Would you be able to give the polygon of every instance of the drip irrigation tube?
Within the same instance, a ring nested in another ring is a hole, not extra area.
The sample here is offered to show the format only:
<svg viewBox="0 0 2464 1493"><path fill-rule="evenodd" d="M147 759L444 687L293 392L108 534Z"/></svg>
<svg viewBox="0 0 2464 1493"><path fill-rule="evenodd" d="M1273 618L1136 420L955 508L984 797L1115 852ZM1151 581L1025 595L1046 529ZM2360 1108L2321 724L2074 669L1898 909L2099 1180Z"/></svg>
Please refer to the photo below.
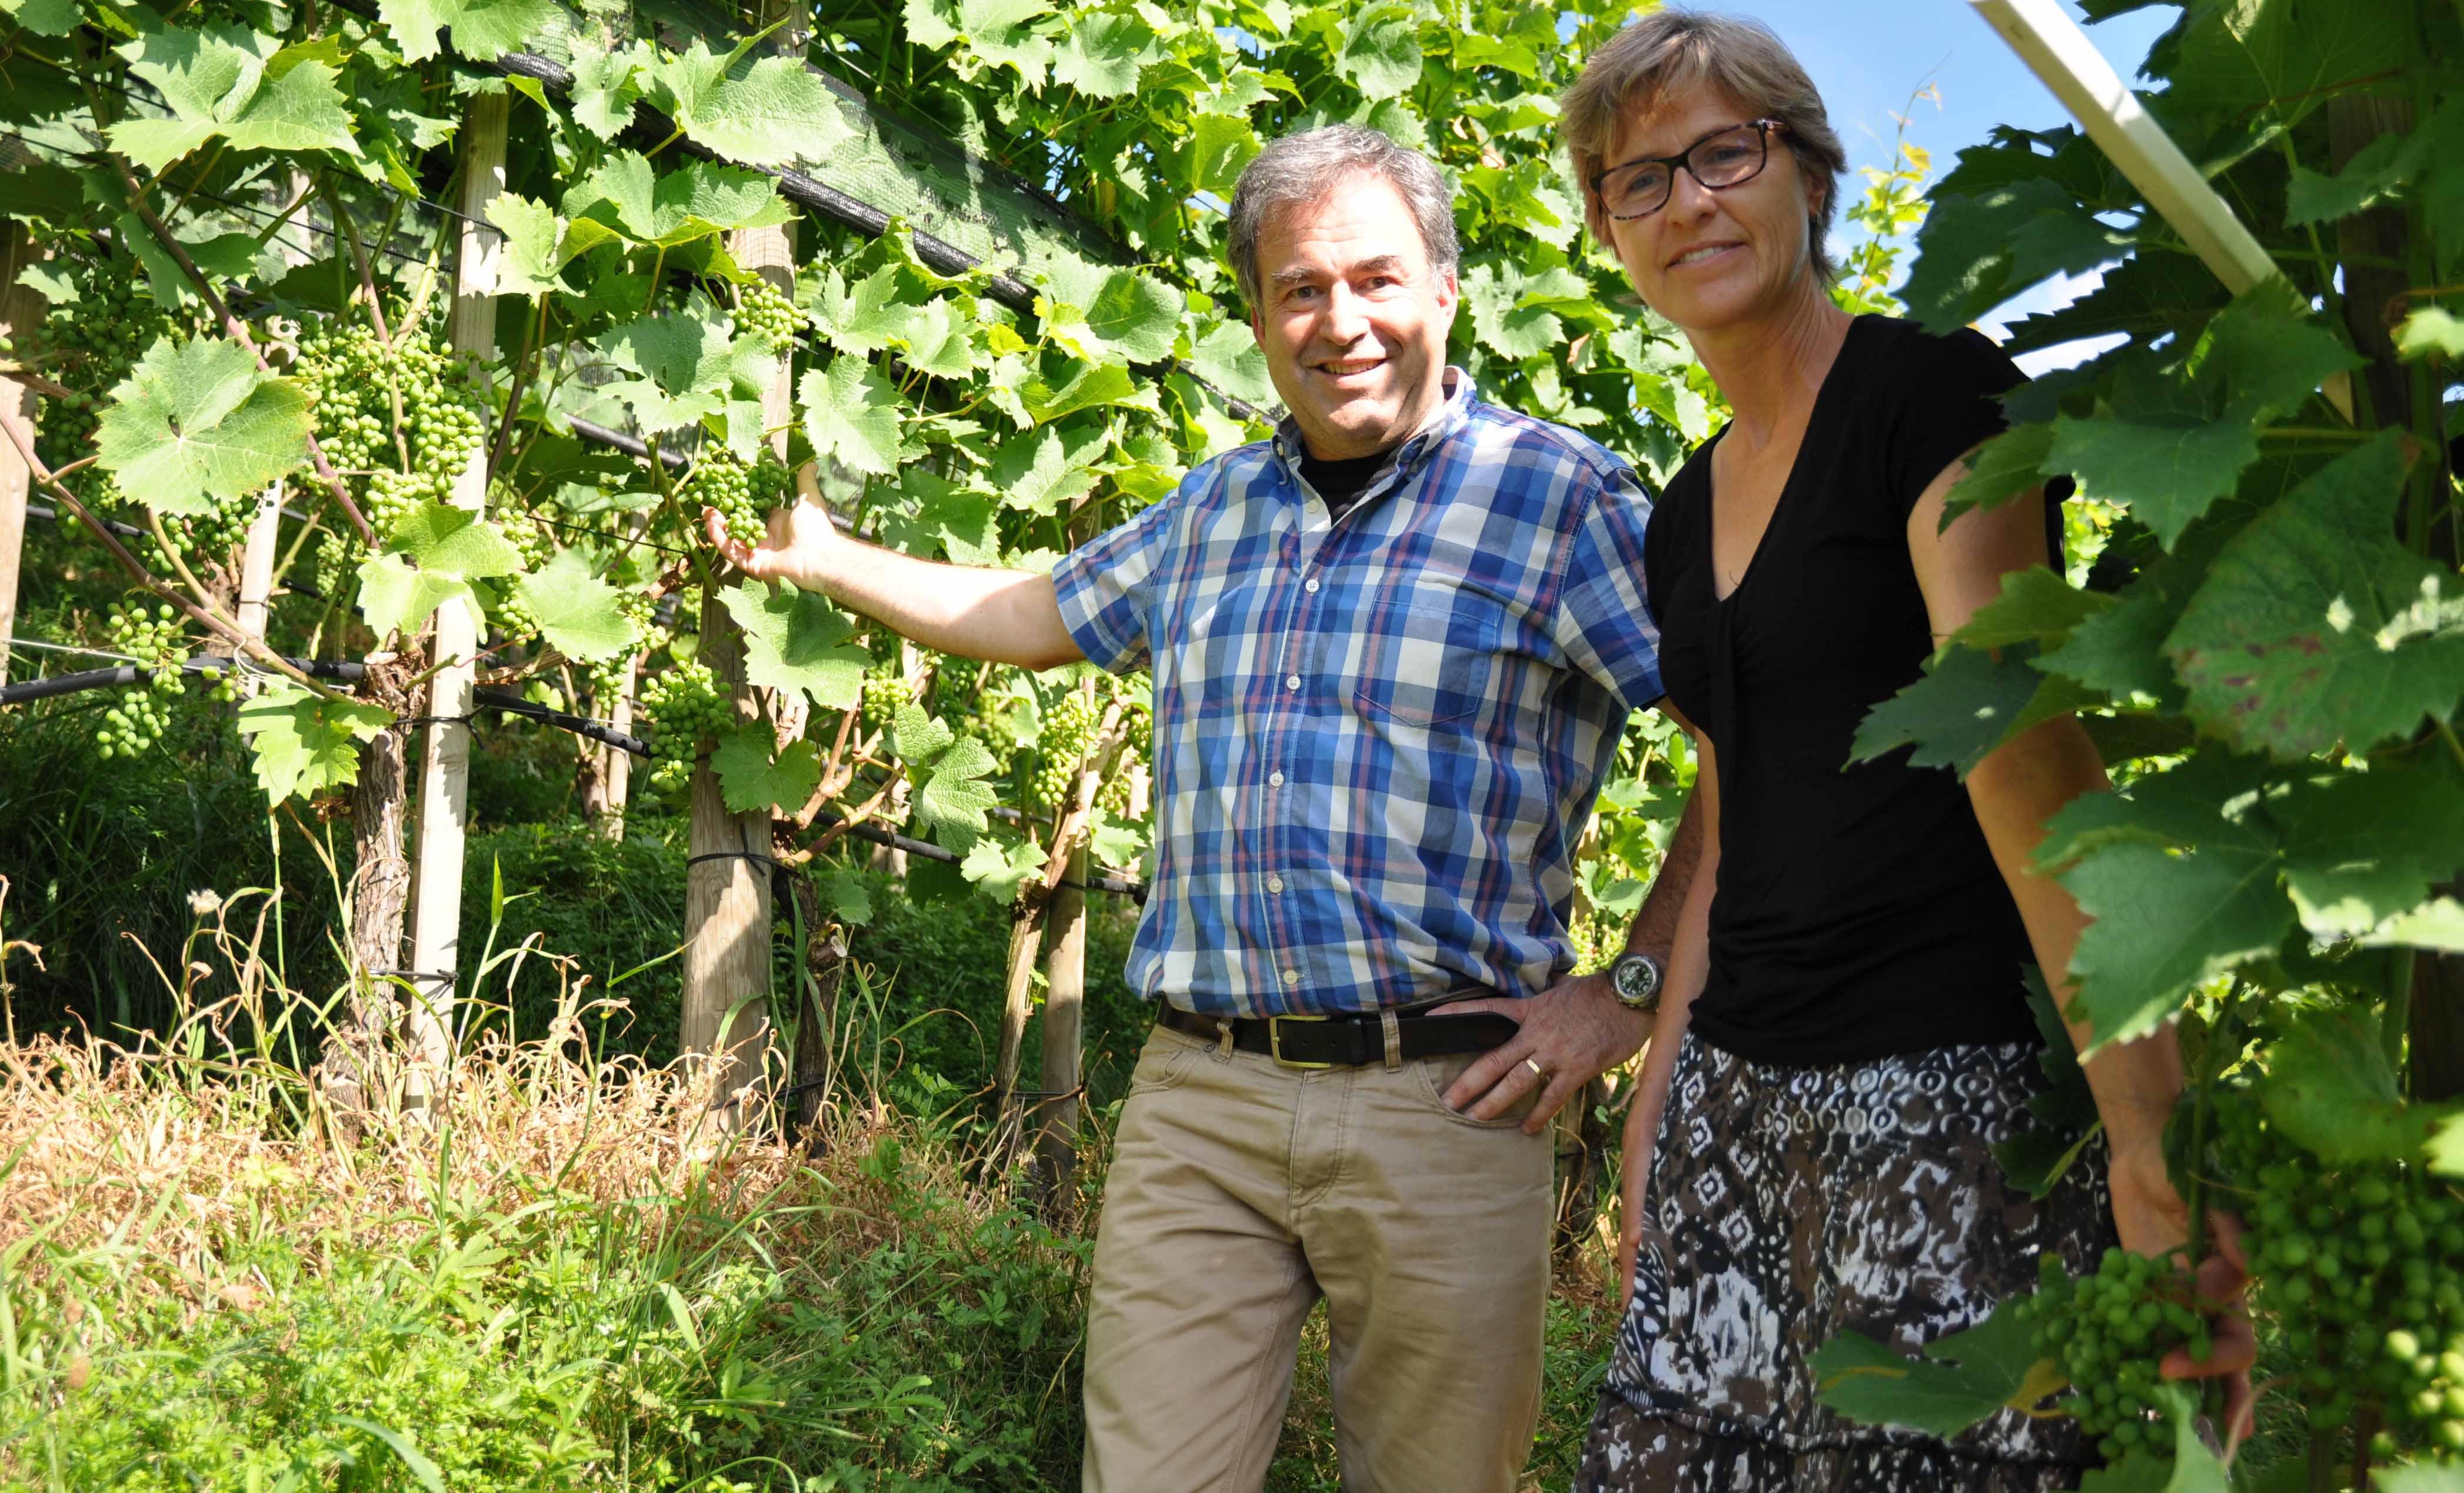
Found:
<svg viewBox="0 0 2464 1493"><path fill-rule="evenodd" d="M527 717L641 757L651 755L649 742L589 718L545 707L501 690L480 689L474 692L475 707ZM128 687L149 682L158 670L137 664L85 670L0 686L0 708L97 690ZM840 816L823 813L815 823L840 827L855 838L943 864L958 865L963 858L952 850L869 823L848 823ZM354 683L364 676L365 665L350 661L292 658L284 661L314 678ZM1111 876L1089 875L1086 888L1144 902L1146 889L1143 883ZM233 660L221 656L191 656L183 667L188 672L233 670Z"/></svg>

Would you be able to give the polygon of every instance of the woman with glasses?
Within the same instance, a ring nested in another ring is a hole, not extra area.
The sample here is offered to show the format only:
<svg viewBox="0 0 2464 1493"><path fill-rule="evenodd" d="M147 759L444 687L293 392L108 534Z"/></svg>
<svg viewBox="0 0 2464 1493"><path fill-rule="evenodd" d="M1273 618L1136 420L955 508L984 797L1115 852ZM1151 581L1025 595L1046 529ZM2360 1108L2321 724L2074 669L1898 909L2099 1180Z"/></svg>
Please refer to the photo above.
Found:
<svg viewBox="0 0 2464 1493"><path fill-rule="evenodd" d="M2104 1134L2041 1200L2006 1180L1991 1148L2030 1125L2029 1103L2047 1084L2021 966L2034 961L2060 985L2084 918L2061 886L2031 866L2046 819L2075 797L2108 787L2094 746L2072 716L2035 726L1959 778L1894 756L1850 766L1851 742L1865 713L1915 680L1935 646L1998 595L2006 572L2060 561L2059 493L2043 490L1944 524L1945 499L1973 448L2004 427L1999 396L2024 381L2010 360L1972 329L1943 338L1887 317L1850 318L1831 301L1825 241L1846 159L1805 72L1769 31L1729 17L1663 10L1631 26L1596 54L1561 106L1592 232L1616 252L1647 306L1683 333L1735 413L1666 486L1645 539L1644 565L1670 698L1697 744L1706 837L1625 1136L1621 1260L1627 1306L1577 1486L1589 1493L1727 1493L1727 1489L2032 1490L2072 1486L2093 1455L2069 1420L2004 1413L1951 1440L1853 1423L1818 1405L1808 1356L1841 1331L1860 1331L1904 1353L1968 1327L2035 1284L2040 1255L2089 1269L2111 1240L2152 1255L2185 1245L2188 1212L2167 1179L2161 1134L2182 1083L2173 1032L2106 1048L2085 1064ZM2196 1284L2224 1317L2205 1364L2177 1351L2167 1375L2229 1374L2245 1400L2250 1346L2236 1262L2203 1262Z"/></svg>

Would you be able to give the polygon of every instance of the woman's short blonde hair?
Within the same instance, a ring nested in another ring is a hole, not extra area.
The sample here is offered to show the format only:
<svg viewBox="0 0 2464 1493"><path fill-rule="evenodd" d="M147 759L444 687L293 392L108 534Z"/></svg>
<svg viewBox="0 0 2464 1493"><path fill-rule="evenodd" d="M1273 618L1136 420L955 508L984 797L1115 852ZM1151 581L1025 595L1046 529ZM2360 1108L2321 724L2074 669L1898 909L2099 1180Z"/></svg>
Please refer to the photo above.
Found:
<svg viewBox="0 0 2464 1493"><path fill-rule="evenodd" d="M1764 24L1742 17L1667 8L1630 24L1592 55L1583 73L1561 98L1561 122L1589 229L1605 243L1608 225L1589 180L1610 163L1606 157L1632 118L1655 107L1661 99L1691 87L1707 86L1733 98L1753 118L1772 118L1786 126L1781 137L1808 180L1821 184L1819 202L1809 210L1809 246L1814 264L1827 281L1836 272L1827 251L1827 235L1836 215L1846 157L1816 87L1785 45Z"/></svg>

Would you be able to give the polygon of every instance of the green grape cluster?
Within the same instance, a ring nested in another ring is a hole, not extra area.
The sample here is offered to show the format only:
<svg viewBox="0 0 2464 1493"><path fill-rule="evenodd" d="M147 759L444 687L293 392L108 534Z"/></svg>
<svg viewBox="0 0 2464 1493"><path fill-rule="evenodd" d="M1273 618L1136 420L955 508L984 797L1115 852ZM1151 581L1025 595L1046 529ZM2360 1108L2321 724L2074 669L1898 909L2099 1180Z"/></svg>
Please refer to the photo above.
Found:
<svg viewBox="0 0 2464 1493"><path fill-rule="evenodd" d="M2277 1321L2284 1345L2299 1363L2299 1394L2311 1427L2323 1431L2353 1423L2363 1403L2376 1404L2387 1426L2377 1452L2383 1459L2413 1446L2450 1457L2464 1450L2464 1196L2419 1166L2387 1159L2329 1165L2278 1131L2250 1089L2234 1086L2217 1102L2218 1160L2243 1195L2256 1305Z"/></svg>
<svg viewBox="0 0 2464 1493"><path fill-rule="evenodd" d="M2057 1361L2076 1392L2067 1405L2108 1460L2133 1448L2169 1448L2172 1432L2161 1419L2159 1362L2175 1348L2187 1346L2194 1358L2204 1359L2213 1349L2206 1321L2190 1303L2188 1282L2173 1262L2131 1253L2117 1247L2106 1250L2096 1272L2073 1280L2057 1257L2043 1256L2038 1293L2015 1307L2031 1328L2037 1351Z"/></svg>
<svg viewBox="0 0 2464 1493"><path fill-rule="evenodd" d="M141 666L154 670L143 688L124 692L105 710L103 726L97 733L98 755L105 759L134 757L159 742L168 727L167 698L179 695L185 687L182 672L187 654L177 611L165 603L150 613L141 604L125 608L114 606L108 615L107 628L114 649L138 660Z"/></svg>
<svg viewBox="0 0 2464 1493"><path fill-rule="evenodd" d="M885 727L893 723L899 708L913 701L913 693L896 663L869 670L863 680L859 706L860 719L869 727Z"/></svg>
<svg viewBox="0 0 2464 1493"><path fill-rule="evenodd" d="M1569 923L1568 933L1575 955L1574 975L1587 975L1605 970L1624 952L1626 930L1595 913L1579 913Z"/></svg>
<svg viewBox="0 0 2464 1493"><path fill-rule="evenodd" d="M491 519L520 555L524 572L537 572L553 558L557 548L546 525L528 513L510 507L492 510ZM492 613L504 635L515 638L536 637L540 630L538 619L515 589L510 584L500 588Z"/></svg>
<svg viewBox="0 0 2464 1493"><path fill-rule="evenodd" d="M401 516L425 500L444 501L484 433L480 403L433 332L424 329L399 329L388 348L366 324L354 319L323 321L303 330L293 372L314 399L318 438L336 471L355 475L364 493L367 518L380 535L388 532ZM393 432L392 395L400 391L404 426L398 446ZM296 481L314 483L313 473L303 472Z"/></svg>
<svg viewBox="0 0 2464 1493"><path fill-rule="evenodd" d="M234 564L234 557L244 544L261 499L253 494L214 501L206 513L187 516L163 516L163 532L190 568ZM159 574L170 574L174 569L161 553L161 547L149 535L141 547L141 558Z"/></svg>
<svg viewBox="0 0 2464 1493"><path fill-rule="evenodd" d="M684 486L682 494L688 513L706 507L719 512L732 538L749 545L760 543L766 532L767 515L779 502L792 482L787 469L764 451L759 460L750 464L723 445L706 446Z"/></svg>
<svg viewBox="0 0 2464 1493"><path fill-rule="evenodd" d="M129 264L68 255L54 264L74 288L68 298L53 301L29 348L32 362L44 376L64 386L67 392L46 402L36 433L36 452L46 466L55 469L92 453L102 409L111 403L111 392L157 339L190 336L202 323L197 314L179 315L159 305L145 288L147 280ZM110 474L90 467L69 477L67 485L89 504L123 500Z"/></svg>
<svg viewBox="0 0 2464 1493"><path fill-rule="evenodd" d="M1027 783L1026 801L1036 812L1050 812L1064 804L1074 786L1099 718L1092 696L1074 689L1066 693L1045 715L1039 738L1037 765Z"/></svg>
<svg viewBox="0 0 2464 1493"><path fill-rule="evenodd" d="M639 687L640 725L646 727L654 757L649 779L656 788L681 790L689 781L703 739L734 723L730 701L718 692L708 667L698 662L681 663L649 678Z"/></svg>
<svg viewBox="0 0 2464 1493"><path fill-rule="evenodd" d="M756 276L738 286L735 319L737 332L775 349L789 345L803 325L803 317L789 297L763 277Z"/></svg>

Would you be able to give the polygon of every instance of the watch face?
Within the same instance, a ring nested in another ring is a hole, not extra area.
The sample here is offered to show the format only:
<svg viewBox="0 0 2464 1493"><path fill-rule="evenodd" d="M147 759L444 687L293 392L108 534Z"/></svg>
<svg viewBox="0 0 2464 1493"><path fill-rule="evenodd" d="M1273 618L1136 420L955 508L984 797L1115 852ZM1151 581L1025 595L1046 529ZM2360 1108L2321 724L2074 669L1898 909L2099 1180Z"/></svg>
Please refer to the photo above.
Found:
<svg viewBox="0 0 2464 1493"><path fill-rule="evenodd" d="M1613 982L1618 997L1630 1005L1648 1001L1656 993L1661 977L1656 962L1644 955L1630 955L1619 959L1614 968Z"/></svg>

